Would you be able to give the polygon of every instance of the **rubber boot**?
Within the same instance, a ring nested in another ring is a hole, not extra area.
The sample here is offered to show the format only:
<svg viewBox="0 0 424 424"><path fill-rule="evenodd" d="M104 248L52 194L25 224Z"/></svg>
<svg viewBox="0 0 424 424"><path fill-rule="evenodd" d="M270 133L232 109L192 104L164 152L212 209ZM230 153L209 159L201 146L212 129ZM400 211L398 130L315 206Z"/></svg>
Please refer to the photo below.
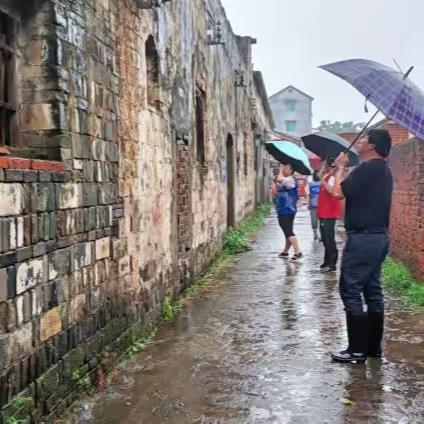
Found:
<svg viewBox="0 0 424 424"><path fill-rule="evenodd" d="M348 347L346 350L339 352L331 352L331 356L334 361L344 363L365 363L366 359L368 337L367 328L367 320L368 316L365 312L360 314L346 314L347 329L348 337Z"/></svg>
<svg viewBox="0 0 424 424"><path fill-rule="evenodd" d="M383 336L384 328L384 312L368 312L368 344L367 355L369 356L378 358L382 357L382 349L381 345Z"/></svg>

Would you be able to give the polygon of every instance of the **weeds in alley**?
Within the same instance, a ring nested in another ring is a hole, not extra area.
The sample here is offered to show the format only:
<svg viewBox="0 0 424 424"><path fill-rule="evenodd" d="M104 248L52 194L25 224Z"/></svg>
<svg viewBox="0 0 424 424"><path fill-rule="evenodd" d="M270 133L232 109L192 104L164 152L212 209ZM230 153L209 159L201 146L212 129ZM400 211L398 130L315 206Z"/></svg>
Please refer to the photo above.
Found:
<svg viewBox="0 0 424 424"><path fill-rule="evenodd" d="M388 258L384 264L383 269L383 282L385 286L391 288L403 296L404 296L407 301L413 305L424 306L424 284L421 283L414 278L409 270L403 265L390 258Z"/></svg>
<svg viewBox="0 0 424 424"><path fill-rule="evenodd" d="M248 218L241 223L239 227L235 228L230 228L225 237L224 242L223 255L232 256L247 251L249 248L249 238L263 225L264 221L269 214L271 206L267 203L259 205L254 216Z"/></svg>
<svg viewBox="0 0 424 424"><path fill-rule="evenodd" d="M34 400L29 397L17 397L9 407L9 411L10 415L6 417L5 423L10 424L24 424L28 422L28 415L32 408L34 404Z"/></svg>

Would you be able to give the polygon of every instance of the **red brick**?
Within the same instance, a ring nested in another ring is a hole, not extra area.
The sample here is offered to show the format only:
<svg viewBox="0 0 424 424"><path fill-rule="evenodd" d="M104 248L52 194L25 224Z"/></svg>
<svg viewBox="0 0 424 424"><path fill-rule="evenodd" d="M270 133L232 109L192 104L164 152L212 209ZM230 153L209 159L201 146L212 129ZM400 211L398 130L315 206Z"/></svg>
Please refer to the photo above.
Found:
<svg viewBox="0 0 424 424"><path fill-rule="evenodd" d="M31 169L31 161L30 159L26 159L10 157L8 160L9 160L9 165L8 167L12 169Z"/></svg>
<svg viewBox="0 0 424 424"><path fill-rule="evenodd" d="M0 157L0 168L8 168L9 166L9 158L7 157Z"/></svg>
<svg viewBox="0 0 424 424"><path fill-rule="evenodd" d="M33 170L34 170L54 171L58 172L63 171L65 170L65 166L63 162L49 161L37 160L33 160L32 162L32 166L31 166Z"/></svg>

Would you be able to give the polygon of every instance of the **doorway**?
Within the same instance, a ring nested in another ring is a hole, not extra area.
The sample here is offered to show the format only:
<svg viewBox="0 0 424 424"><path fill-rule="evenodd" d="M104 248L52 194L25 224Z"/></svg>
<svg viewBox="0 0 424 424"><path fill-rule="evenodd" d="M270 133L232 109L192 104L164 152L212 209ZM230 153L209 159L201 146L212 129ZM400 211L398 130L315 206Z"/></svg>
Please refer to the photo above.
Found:
<svg viewBox="0 0 424 424"><path fill-rule="evenodd" d="M235 223L235 184L234 161L234 143L232 135L228 133L226 143L226 157L227 179L227 227L234 227Z"/></svg>

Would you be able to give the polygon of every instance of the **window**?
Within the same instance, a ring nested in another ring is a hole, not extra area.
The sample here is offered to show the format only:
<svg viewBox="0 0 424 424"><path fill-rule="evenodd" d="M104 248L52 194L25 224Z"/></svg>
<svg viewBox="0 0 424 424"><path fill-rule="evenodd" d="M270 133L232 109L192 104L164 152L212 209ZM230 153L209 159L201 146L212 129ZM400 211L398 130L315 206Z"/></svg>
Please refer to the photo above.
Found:
<svg viewBox="0 0 424 424"><path fill-rule="evenodd" d="M154 107L158 109L160 108L159 85L159 56L157 51L155 42L153 36L149 36L146 42L145 47L146 64L147 78L147 104Z"/></svg>
<svg viewBox="0 0 424 424"><path fill-rule="evenodd" d="M6 14L0 12L0 145L12 146L17 144L18 133L17 128L17 111L15 85L15 55L14 44L16 33L16 22Z"/></svg>
<svg viewBox="0 0 424 424"><path fill-rule="evenodd" d="M292 112L294 112L296 109L296 102L292 100L290 100L286 102L286 105L287 111Z"/></svg>
<svg viewBox="0 0 424 424"><path fill-rule="evenodd" d="M198 88L196 91L195 108L196 132L196 155L197 159L200 163L204 164L206 159L205 152L205 118L206 100L206 96L204 91Z"/></svg>
<svg viewBox="0 0 424 424"><path fill-rule="evenodd" d="M291 133L296 132L297 128L297 121L286 121L286 128L287 132Z"/></svg>

